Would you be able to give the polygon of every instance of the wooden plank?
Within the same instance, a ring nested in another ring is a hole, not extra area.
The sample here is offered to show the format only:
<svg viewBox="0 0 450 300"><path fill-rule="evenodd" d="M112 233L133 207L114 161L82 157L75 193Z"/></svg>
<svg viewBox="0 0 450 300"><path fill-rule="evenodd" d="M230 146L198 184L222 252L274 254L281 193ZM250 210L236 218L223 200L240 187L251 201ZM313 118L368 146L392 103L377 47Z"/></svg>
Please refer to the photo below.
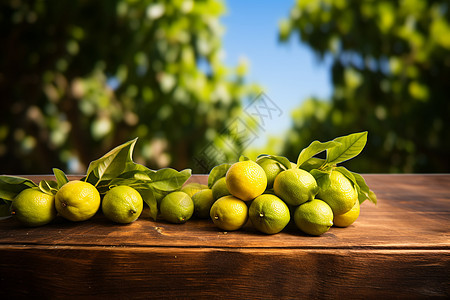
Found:
<svg viewBox="0 0 450 300"><path fill-rule="evenodd" d="M378 297L411 299L429 297L449 297L450 260L449 252L440 250L338 250L260 249L185 248L99 247L37 247L2 247L0 259L1 270L0 287L3 296L14 298L28 297L49 298L111 298L221 298L232 299L303 298L364 299Z"/></svg>

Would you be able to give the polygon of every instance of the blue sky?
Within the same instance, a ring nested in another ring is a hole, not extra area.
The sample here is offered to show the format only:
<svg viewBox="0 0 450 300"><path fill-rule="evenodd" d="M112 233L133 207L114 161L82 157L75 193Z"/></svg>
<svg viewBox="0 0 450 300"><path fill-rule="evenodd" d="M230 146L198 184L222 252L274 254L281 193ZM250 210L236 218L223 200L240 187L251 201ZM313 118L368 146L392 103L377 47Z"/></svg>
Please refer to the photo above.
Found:
<svg viewBox="0 0 450 300"><path fill-rule="evenodd" d="M291 110L299 106L307 97L314 96L321 98L329 98L332 90L331 79L329 71L330 63L326 61L321 63L311 49L299 42L299 38L295 36L287 43L279 44L278 39L278 25L280 20L288 16L290 9L294 4L294 0L267 1L247 0L243 1L237 0L229 0L225 1L227 8L227 13L221 20L226 29L223 38L223 47L225 51L225 63L230 66L236 66L240 57L245 57L249 63L249 69L248 80L258 83L264 88L264 92L273 100L282 111L283 115L268 126L266 133L270 135L279 135L290 127ZM264 144L266 138L262 135L259 145Z"/></svg>

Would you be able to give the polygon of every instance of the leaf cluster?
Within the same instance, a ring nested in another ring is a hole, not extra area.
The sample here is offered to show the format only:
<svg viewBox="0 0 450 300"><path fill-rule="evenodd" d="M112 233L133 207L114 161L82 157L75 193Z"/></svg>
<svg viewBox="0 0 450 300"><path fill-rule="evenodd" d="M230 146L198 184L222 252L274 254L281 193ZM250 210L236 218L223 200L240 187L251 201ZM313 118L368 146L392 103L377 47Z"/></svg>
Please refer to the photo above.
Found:
<svg viewBox="0 0 450 300"><path fill-rule="evenodd" d="M368 131L355 133L345 136L339 137L327 142L314 141L300 152L297 162L297 167L309 171L315 178L320 188L325 189L330 185L330 176L332 171L337 171L341 173L353 183L358 193L359 202L361 203L368 199L370 201L376 204L377 201L376 196L370 189L361 175L357 173L350 171L344 167L337 165L355 157L360 154L366 144ZM318 158L317 155L324 151L326 151L326 158Z"/></svg>

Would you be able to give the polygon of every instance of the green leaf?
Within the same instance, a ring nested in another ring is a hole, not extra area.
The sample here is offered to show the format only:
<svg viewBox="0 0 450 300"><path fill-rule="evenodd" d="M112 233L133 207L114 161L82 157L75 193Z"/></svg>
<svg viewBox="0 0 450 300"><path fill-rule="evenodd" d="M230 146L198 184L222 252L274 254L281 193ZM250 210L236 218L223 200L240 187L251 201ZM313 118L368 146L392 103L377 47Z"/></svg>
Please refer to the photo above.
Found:
<svg viewBox="0 0 450 300"><path fill-rule="evenodd" d="M143 188L151 188L152 186L152 181L150 180L139 180L132 178L123 178L119 177L109 181L104 182L106 183L100 184L98 186L99 190L105 190L101 188L107 187L106 191L114 187L119 186L129 186L134 188L138 187Z"/></svg>
<svg viewBox="0 0 450 300"><path fill-rule="evenodd" d="M356 133L334 139L333 141L341 143L341 145L336 146L327 150L327 157L326 161L327 165L335 165L350 159L358 155L363 149L367 141L367 131L364 132Z"/></svg>
<svg viewBox="0 0 450 300"><path fill-rule="evenodd" d="M370 201L375 204L377 204L377 197L375 193L371 190L369 190L368 197L369 201ZM360 203L361 205L361 202Z"/></svg>
<svg viewBox="0 0 450 300"><path fill-rule="evenodd" d="M11 201L22 191L29 188L36 187L38 186L32 181L28 179L20 177L15 176L11 176L1 175L0 178L0 198Z"/></svg>
<svg viewBox="0 0 450 300"><path fill-rule="evenodd" d="M208 188L210 188L211 189L215 182L221 178L226 176L226 174L228 170L231 166L231 164L226 163L215 166L211 171L208 177Z"/></svg>
<svg viewBox="0 0 450 300"><path fill-rule="evenodd" d="M297 165L298 168L302 168L302 165L314 156L328 149L341 145L340 143L335 141L331 141L323 143L317 140L312 142L309 146L303 149L298 156Z"/></svg>
<svg viewBox="0 0 450 300"><path fill-rule="evenodd" d="M58 189L58 185L56 181L53 181L41 180L39 184L39 188L42 192L50 195L54 195L57 193Z"/></svg>
<svg viewBox="0 0 450 300"><path fill-rule="evenodd" d="M305 162L304 162L300 168L309 172L314 169L318 169L324 165L325 163L325 159L318 158L314 157L312 157Z"/></svg>
<svg viewBox="0 0 450 300"><path fill-rule="evenodd" d="M186 169L180 172L176 170L169 168L164 168L150 174L152 182L151 186L162 191L173 191L181 188L184 183L188 180L191 175L191 169Z"/></svg>
<svg viewBox="0 0 450 300"><path fill-rule="evenodd" d="M133 170L135 171L131 171L125 172L119 175L118 178L123 178L140 180L144 180L151 181L150 175L149 174L157 172L152 170L145 171L137 170Z"/></svg>
<svg viewBox="0 0 450 300"><path fill-rule="evenodd" d="M110 180L117 177L125 171L128 171L134 167L136 167L132 160L132 154L137 138L136 138L117 147L110 151L98 160L92 161L89 165L86 178L86 181L96 186L100 180Z"/></svg>
<svg viewBox="0 0 450 300"><path fill-rule="evenodd" d="M292 167L292 165L290 161L286 157L274 155L268 155L263 158L265 158L274 160L278 162L287 169L291 169Z"/></svg>
<svg viewBox="0 0 450 300"><path fill-rule="evenodd" d="M142 172L146 173L151 172L156 172L140 164L138 164L132 161L131 158L132 153L130 153L130 161L127 162L124 170L123 173L132 172Z"/></svg>
<svg viewBox="0 0 450 300"><path fill-rule="evenodd" d="M65 174L62 170L55 168L53 168L53 172L55 176L57 184L57 188L59 189L60 188L69 181Z"/></svg>
<svg viewBox="0 0 450 300"><path fill-rule="evenodd" d="M374 192L370 190L364 179L360 174L353 172L352 173L353 175L356 180L360 190L358 196L360 204L362 204L365 200L369 199L372 203L377 204L377 198Z"/></svg>
<svg viewBox="0 0 450 300"><path fill-rule="evenodd" d="M331 183L330 176L331 172L331 168L328 168L330 169L324 170L314 169L310 171L310 173L315 179L320 189L325 189L329 187Z"/></svg>
<svg viewBox="0 0 450 300"><path fill-rule="evenodd" d="M140 188L137 189L144 201L149 207L150 211L150 217L155 221L156 221L158 213L157 201L155 195L154 197L153 189L139 189Z"/></svg>

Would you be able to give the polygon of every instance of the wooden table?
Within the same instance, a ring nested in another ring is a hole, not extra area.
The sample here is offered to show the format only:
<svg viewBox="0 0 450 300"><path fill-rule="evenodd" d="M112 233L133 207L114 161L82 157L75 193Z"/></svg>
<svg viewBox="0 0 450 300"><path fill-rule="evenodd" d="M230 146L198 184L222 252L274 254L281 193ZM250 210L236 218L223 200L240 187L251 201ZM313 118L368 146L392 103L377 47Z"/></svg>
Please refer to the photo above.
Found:
<svg viewBox="0 0 450 300"><path fill-rule="evenodd" d="M49 225L37 228L23 228L12 218L0 221L0 299L21 297L46 298L81 298L92 297L129 299L134 298L295 298L405 298L450 297L450 175L364 175L368 184L377 193L379 204L375 206L367 201L362 205L360 219L348 228L332 228L320 237L306 236L290 224L282 233L270 236L258 233L248 224L242 231L226 232L219 230L208 220L192 220L182 225L169 224L162 221L153 222L146 215L130 225L115 225L99 214L86 222L74 223L60 219ZM206 176L199 175L191 177L190 181L205 182ZM44 176L27 176L36 182Z"/></svg>

